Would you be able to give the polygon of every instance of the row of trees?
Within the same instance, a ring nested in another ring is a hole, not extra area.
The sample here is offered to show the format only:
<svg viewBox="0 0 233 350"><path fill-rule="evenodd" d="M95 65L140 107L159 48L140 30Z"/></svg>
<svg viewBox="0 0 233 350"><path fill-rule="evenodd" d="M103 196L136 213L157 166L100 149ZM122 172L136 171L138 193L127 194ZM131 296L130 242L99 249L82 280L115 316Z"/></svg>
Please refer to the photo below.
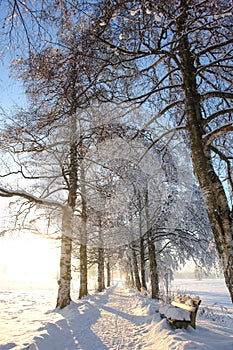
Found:
<svg viewBox="0 0 233 350"><path fill-rule="evenodd" d="M130 258L137 287L145 287L144 262L148 261L153 298L158 296L158 266L162 267L166 257L178 262L192 254L198 258L199 242L205 250L210 240L209 229L205 214L201 215L193 204L201 201L199 191L193 196L192 177L185 167L186 156L190 157L195 175L201 191L229 292L233 301L232 154L232 40L232 8L227 1L170 1L108 1L102 0L94 4L83 1L60 1L33 8L31 4L15 1L13 8L9 7L12 20L23 24L30 47L29 56L16 61L17 68L32 102L30 112L20 111L8 125L2 136L5 149L19 158L13 172L21 175L26 185L40 179L40 188L36 187L36 196L10 187L6 180L12 169L1 174L4 181L0 191L2 196L18 195L34 203L55 208L62 213L61 266L58 306L63 307L70 302L71 256L73 236L78 237L80 265L80 298L87 293L87 253L88 235L94 227L98 227L99 242L104 241L102 235L121 238L123 233L125 238L123 246L130 250ZM36 18L41 39L35 46L29 25ZM47 159L52 157L48 164L38 167L38 160ZM13 36L14 26L7 26ZM138 271L138 262L141 268L141 280ZM30 165L26 172L24 168L28 161ZM113 103L120 104L121 108L113 107ZM178 253L177 246L182 248L182 254ZM29 19L23 12L26 8ZM177 147L182 140L183 147ZM48 22L52 26L49 33Z"/></svg>
<svg viewBox="0 0 233 350"><path fill-rule="evenodd" d="M13 164L7 162L0 174L5 185L0 187L1 195L8 197L17 196L22 198L21 213L17 213L17 221L24 221L23 226L28 228L41 227L41 231L46 230L42 221L54 229L48 235L61 236L60 274L57 306L62 308L70 303L70 296L72 255L79 260L78 270L80 278L79 298L88 294L88 266L98 263L98 291L105 289L104 271L105 261L107 266L108 284L110 283L110 268L119 256L121 262L119 266L127 273L129 280L140 290L150 288L154 298L159 298L159 274L161 280L170 268L176 269L179 263L183 263L191 257L209 266L213 261L208 262L214 252L208 250L211 233L203 208L199 191L195 189L187 174L188 170L184 172L185 152L183 161L179 165L165 144L157 144L145 155L149 140L154 136L146 132L135 139L135 128L124 124L112 123L108 120L102 125L96 126L95 118L97 113L101 123L114 112L118 116L120 111L105 109L106 117L99 108L78 115L67 124L64 121L47 135L42 148L41 137L26 128L26 113L22 123L21 114L14 120L14 124L20 124L21 131L20 138L18 131L10 126L7 133L8 143L5 143L7 154L12 154ZM76 187L73 193L75 198L73 207L71 200L73 180ZM78 146L72 149L74 135ZM17 178L17 182L12 183L12 176ZM138 163L139 155L143 155L142 161ZM191 190L193 198L188 197ZM175 148L180 147L174 143Z"/></svg>

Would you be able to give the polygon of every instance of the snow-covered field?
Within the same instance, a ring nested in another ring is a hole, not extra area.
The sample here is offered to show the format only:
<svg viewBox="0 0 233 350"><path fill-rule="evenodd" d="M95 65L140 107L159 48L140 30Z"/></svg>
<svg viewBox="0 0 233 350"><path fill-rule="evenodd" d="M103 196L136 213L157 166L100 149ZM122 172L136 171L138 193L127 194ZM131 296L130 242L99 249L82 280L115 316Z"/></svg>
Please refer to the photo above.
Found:
<svg viewBox="0 0 233 350"><path fill-rule="evenodd" d="M26 286L22 289L19 285L0 285L0 299L1 303L0 312L0 350L10 349L19 350L25 349L36 350L72 350L76 349L89 350L130 350L163 350L170 349L177 350L188 349L233 350L233 308L223 280L199 280L173 280L172 290L183 293L199 295L202 300L198 313L196 330L191 328L175 330L170 328L165 319L161 320L160 315L154 311L158 309L158 304L153 300L136 292L119 282L102 293L93 293L79 302L73 295L74 301L66 308L60 311L54 309L56 298L56 285L48 289L36 289L32 286Z"/></svg>

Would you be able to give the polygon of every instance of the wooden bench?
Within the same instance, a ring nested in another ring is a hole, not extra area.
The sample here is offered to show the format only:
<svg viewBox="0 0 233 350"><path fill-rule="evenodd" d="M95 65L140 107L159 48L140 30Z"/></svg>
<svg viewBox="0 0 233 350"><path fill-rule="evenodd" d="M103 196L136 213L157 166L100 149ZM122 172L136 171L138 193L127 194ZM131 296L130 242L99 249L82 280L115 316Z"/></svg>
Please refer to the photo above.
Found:
<svg viewBox="0 0 233 350"><path fill-rule="evenodd" d="M201 301L198 297L193 298L185 296L176 296L169 306L169 304L164 305L160 307L159 311L162 318L166 318L168 323L175 328L187 328L189 325L195 329L196 329L196 319L197 311Z"/></svg>

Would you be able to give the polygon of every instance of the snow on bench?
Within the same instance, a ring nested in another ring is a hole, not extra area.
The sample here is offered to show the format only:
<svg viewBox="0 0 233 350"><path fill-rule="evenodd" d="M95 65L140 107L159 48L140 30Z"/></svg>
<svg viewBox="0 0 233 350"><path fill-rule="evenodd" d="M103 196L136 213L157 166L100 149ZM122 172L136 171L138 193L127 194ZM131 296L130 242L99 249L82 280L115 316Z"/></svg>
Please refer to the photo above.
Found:
<svg viewBox="0 0 233 350"><path fill-rule="evenodd" d="M187 328L190 324L195 330L196 326L196 317L197 311L201 301L198 297L193 297L177 295L171 303L172 304L165 304L159 307L159 312L162 318L166 318L170 325L176 328Z"/></svg>

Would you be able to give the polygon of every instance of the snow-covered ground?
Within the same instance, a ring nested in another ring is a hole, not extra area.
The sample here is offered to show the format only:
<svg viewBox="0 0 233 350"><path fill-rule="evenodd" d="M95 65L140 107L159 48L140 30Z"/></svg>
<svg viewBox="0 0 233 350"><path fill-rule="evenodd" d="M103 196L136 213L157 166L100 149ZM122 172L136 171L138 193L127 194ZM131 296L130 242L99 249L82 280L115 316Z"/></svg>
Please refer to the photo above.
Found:
<svg viewBox="0 0 233 350"><path fill-rule="evenodd" d="M0 298L1 303L0 312L0 350L10 349L19 350L25 349L36 350L73 350L77 349L88 350L130 350L164 350L168 349L175 350L189 349L233 350L233 308L223 280L175 280L172 284L172 290L183 293L199 295L202 300L198 313L196 331L188 326L187 330L181 329L177 330L171 329L165 320L160 318L159 314L155 312L159 307L158 303L118 282L103 293L93 293L81 301L76 300L74 295L72 304L63 310L54 310L56 300L56 286L49 289L34 289L32 285L19 289L20 285L1 285Z"/></svg>

